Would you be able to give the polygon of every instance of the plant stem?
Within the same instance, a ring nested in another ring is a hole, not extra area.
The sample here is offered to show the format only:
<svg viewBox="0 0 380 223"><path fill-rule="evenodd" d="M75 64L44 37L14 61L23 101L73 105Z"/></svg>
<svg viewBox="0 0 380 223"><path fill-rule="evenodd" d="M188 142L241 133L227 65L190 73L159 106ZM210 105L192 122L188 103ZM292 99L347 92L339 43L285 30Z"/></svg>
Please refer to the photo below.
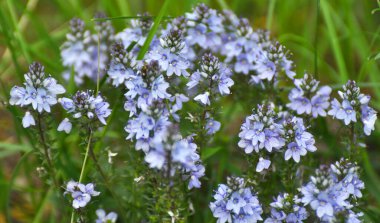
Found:
<svg viewBox="0 0 380 223"><path fill-rule="evenodd" d="M50 158L48 145L47 145L46 141L42 127L41 120L41 114L39 113L37 113L38 121L38 130L40 138L40 140L44 150L44 154L46 158L48 164L49 172L53 181L53 182L58 189L59 187L59 185L55 177L56 176L54 168L52 162Z"/></svg>
<svg viewBox="0 0 380 223"><path fill-rule="evenodd" d="M87 161L89 152L91 145L92 136L92 132L90 129L89 134L88 141L86 149L85 157L83 162L80 175L78 183L79 182L80 184L82 180L84 175L84 171ZM76 210L73 210L71 215L71 219L70 222L73 223L74 223L75 211Z"/></svg>
<svg viewBox="0 0 380 223"><path fill-rule="evenodd" d="M121 201L117 195L114 192L110 186L108 177L107 176L104 172L99 164L94 152L93 148L90 145L89 147L89 152L90 156L94 162L96 168L102 177L104 181L104 183L107 189L111 194L111 196L115 199L118 204L119 210L120 208L120 213L123 217L124 220L129 219L125 216L125 212Z"/></svg>

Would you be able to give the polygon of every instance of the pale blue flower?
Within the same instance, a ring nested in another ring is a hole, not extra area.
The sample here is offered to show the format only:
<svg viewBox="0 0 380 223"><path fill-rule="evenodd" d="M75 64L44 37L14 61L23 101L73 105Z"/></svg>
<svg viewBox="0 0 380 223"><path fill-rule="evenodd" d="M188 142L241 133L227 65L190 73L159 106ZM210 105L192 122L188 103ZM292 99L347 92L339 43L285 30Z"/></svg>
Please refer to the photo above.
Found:
<svg viewBox="0 0 380 223"><path fill-rule="evenodd" d="M115 223L117 219L118 215L114 212L111 212L107 214L103 209L100 209L96 210L97 219L96 219L95 223Z"/></svg>
<svg viewBox="0 0 380 223"><path fill-rule="evenodd" d="M33 117L29 111L28 110L25 114L25 115L22 120L22 124L24 128L28 128L28 127L36 125L35 121Z"/></svg>
<svg viewBox="0 0 380 223"><path fill-rule="evenodd" d="M268 169L270 167L271 161L263 158L261 157L260 157L256 167L256 172L261 172L265 169Z"/></svg>
<svg viewBox="0 0 380 223"><path fill-rule="evenodd" d="M65 118L59 125L57 129L59 131L65 131L67 134L70 133L71 129L72 129L72 125L68 118Z"/></svg>
<svg viewBox="0 0 380 223"><path fill-rule="evenodd" d="M210 93L209 92L205 92L205 93L197 95L194 99L194 100L199 102L203 104L204 105L210 105L210 101L209 97Z"/></svg>
<svg viewBox="0 0 380 223"><path fill-rule="evenodd" d="M152 88L151 90L153 98L156 99L160 98L161 99L169 98L171 95L166 92L167 88L169 88L169 84L165 81L164 77L161 75L154 80L152 84Z"/></svg>
<svg viewBox="0 0 380 223"><path fill-rule="evenodd" d="M215 134L218 130L219 132L220 126L221 128L221 123L211 118L207 120L205 128L207 132L208 136L209 135Z"/></svg>

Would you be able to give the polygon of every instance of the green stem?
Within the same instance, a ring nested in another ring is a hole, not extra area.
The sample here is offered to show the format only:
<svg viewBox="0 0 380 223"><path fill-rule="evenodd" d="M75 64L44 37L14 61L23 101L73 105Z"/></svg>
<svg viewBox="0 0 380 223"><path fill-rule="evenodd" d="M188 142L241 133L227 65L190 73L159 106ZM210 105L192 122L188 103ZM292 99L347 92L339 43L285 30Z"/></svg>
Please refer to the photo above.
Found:
<svg viewBox="0 0 380 223"><path fill-rule="evenodd" d="M111 194L112 197L117 201L119 209L120 209L120 213L123 217L123 219L128 219L125 215L125 213L122 202L121 201L119 198L120 197L116 195L110 186L109 179L107 175L104 172L99 164L94 152L94 151L90 145L89 150L88 148L90 156L94 162L96 168L102 177L104 181L104 183L107 189Z"/></svg>
<svg viewBox="0 0 380 223"><path fill-rule="evenodd" d="M44 154L47 161L49 170L49 174L50 174L54 184L55 184L56 188L59 188L59 185L57 181L55 176L56 176L53 164L49 154L49 149L45 138L44 133L41 122L42 122L40 113L37 113L38 123L38 130L40 138L40 140L44 150Z"/></svg>
<svg viewBox="0 0 380 223"><path fill-rule="evenodd" d="M276 0L270 0L269 6L268 8L268 12L266 24L266 29L269 30L271 29L271 26L273 18L274 11Z"/></svg>
<svg viewBox="0 0 380 223"><path fill-rule="evenodd" d="M92 132L90 129L90 132L87 145L86 150L85 156L82 166L80 175L79 180L78 182L81 183L82 179L83 179L85 167L87 162L89 152L91 145L92 136ZM75 211L76 210L73 210L71 216L71 218L70 222L73 223L74 223Z"/></svg>

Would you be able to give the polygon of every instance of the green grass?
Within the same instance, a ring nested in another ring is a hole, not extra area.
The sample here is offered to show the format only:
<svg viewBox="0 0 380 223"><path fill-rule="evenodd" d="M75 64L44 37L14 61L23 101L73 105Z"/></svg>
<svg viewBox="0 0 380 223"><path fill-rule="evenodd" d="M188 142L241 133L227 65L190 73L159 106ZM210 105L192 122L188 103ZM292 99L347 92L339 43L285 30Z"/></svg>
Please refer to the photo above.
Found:
<svg viewBox="0 0 380 223"><path fill-rule="evenodd" d="M272 0L210 0L206 1L188 0L175 1L165 0L99 0L95 1L79 0L30 0L26 5L24 0L8 0L0 2L0 102L8 102L10 88L15 84L19 84L29 63L34 60L42 62L48 72L59 79L63 68L60 62L59 47L63 43L68 27L68 21L73 17L80 17L90 24L96 11L105 11L109 17L130 17L146 11L155 16L155 24L157 25L164 16L178 16L189 10L198 2L204 2L218 9L231 9L238 15L250 18L255 28L269 28L274 36L292 52L298 76L304 72L315 73L322 83L340 85L349 79L356 79L364 90L373 96L372 104L376 109L380 109L380 72L379 61L373 58L380 50L379 26L380 12L371 12L379 5L374 1L336 0L337 1L319 0L294 0L290 1ZM0 133L0 162L4 170L12 166L13 172L0 171L0 195L0 206L9 217L9 197L16 178L30 175L25 171L20 171L20 166L24 165L33 146L26 143L30 135L19 125L20 115L16 109L0 105L1 118ZM368 140L368 147L363 153L363 167L366 184L371 196L370 201L373 206L380 206L380 182L379 178L380 166L380 139L380 126L377 122L377 130ZM213 156L220 158L220 169L216 172L214 177L223 182L223 171L238 172L238 167L229 164L229 153L215 146L202 152L202 158L212 160ZM44 209L48 205L51 194L47 192L44 197L38 197L38 204L35 208L35 222L41 222ZM127 19L118 18L112 21L118 32L123 28ZM154 34L158 26L154 26L149 34L148 41ZM62 151L63 154L70 156L74 151ZM18 159L18 162L2 162L11 159ZM76 87L70 84L70 92L74 92ZM209 210L204 210L204 216L210 216ZM99 150L102 143L98 143L95 150ZM14 154L22 154L22 159ZM108 127L104 129L104 134L108 131ZM67 170L67 175L74 170ZM374 207L373 213L377 213Z"/></svg>

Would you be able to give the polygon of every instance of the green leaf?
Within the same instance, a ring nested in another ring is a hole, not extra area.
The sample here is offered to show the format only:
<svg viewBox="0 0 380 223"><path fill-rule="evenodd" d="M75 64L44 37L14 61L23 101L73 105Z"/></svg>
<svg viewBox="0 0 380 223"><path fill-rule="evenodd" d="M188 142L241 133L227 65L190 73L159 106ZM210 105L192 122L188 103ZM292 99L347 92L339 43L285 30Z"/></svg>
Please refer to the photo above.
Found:
<svg viewBox="0 0 380 223"><path fill-rule="evenodd" d="M30 146L26 145L16 144L12 144L8 143L0 142L0 159L3 158L7 157L19 152L28 152L32 150L32 149Z"/></svg>
<svg viewBox="0 0 380 223"><path fill-rule="evenodd" d="M165 0L165 1L157 17L155 18L153 26L149 32L147 37L137 57L138 60L142 60L145 54L148 50L151 42L152 41L155 34L156 33L162 19L168 8L168 7L172 1L173 0Z"/></svg>
<svg viewBox="0 0 380 223"><path fill-rule="evenodd" d="M206 148L201 151L201 157L203 161L204 161L215 155L216 153L222 149L222 147L209 147L211 148Z"/></svg>
<svg viewBox="0 0 380 223"><path fill-rule="evenodd" d="M331 42L332 50L334 54L338 69L341 76L340 79L341 83L345 83L349 78L347 69L345 61L343 55L342 48L340 44L338 36L336 27L333 21L331 8L328 1L326 0L321 0L320 4L320 8L325 21L328 32Z"/></svg>

